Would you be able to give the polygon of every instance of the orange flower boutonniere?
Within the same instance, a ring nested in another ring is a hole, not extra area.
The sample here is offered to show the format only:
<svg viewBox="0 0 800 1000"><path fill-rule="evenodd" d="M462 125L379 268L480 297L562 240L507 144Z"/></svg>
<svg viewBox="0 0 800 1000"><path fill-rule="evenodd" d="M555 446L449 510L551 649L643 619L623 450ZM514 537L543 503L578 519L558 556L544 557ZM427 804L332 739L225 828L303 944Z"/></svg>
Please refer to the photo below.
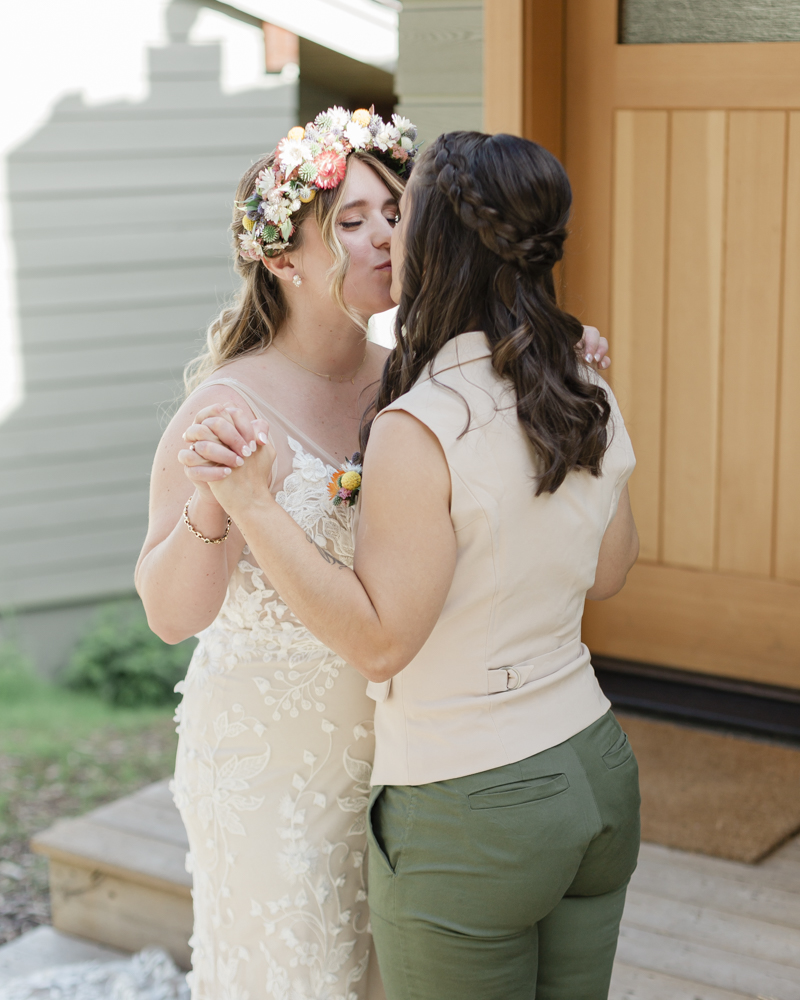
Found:
<svg viewBox="0 0 800 1000"><path fill-rule="evenodd" d="M362 480L362 466L359 460L361 455L357 452L350 461L345 462L344 468L335 471L328 484L329 495L334 506L345 505L351 507L355 505L360 491Z"/></svg>

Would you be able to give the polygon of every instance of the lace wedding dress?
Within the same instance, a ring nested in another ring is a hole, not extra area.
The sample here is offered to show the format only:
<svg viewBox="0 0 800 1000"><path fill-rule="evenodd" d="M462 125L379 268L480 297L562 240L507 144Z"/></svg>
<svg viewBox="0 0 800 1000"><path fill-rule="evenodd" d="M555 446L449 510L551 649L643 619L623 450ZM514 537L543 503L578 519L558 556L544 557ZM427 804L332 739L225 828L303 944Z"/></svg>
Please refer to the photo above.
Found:
<svg viewBox="0 0 800 1000"><path fill-rule="evenodd" d="M177 688L184 695L177 712L179 743L173 792L189 836L194 906L193 969L189 976L193 1000L376 1000L383 995L374 970L368 975L371 942L365 880L366 810L373 753L373 703L366 696L366 680L315 638L290 612L245 548L230 580L226 599L215 621L201 635L185 680ZM238 381L223 378L214 383L232 386L269 425L278 455L272 479L277 501L317 543L349 566L353 558L352 509L333 506L327 494L333 459Z"/></svg>

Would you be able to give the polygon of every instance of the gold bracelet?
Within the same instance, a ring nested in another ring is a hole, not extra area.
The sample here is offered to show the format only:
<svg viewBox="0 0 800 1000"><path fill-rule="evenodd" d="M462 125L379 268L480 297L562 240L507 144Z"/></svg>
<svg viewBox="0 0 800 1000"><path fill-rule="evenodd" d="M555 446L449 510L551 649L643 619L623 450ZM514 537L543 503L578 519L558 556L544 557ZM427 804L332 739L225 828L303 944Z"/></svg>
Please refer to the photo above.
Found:
<svg viewBox="0 0 800 1000"><path fill-rule="evenodd" d="M183 516L184 522L189 530L198 538L207 544L219 544L227 539L230 531L231 523L231 519L229 515L227 518L227 524L225 532L221 537L214 539L206 537L193 526L189 519L188 512L192 497L190 497L185 506Z"/></svg>

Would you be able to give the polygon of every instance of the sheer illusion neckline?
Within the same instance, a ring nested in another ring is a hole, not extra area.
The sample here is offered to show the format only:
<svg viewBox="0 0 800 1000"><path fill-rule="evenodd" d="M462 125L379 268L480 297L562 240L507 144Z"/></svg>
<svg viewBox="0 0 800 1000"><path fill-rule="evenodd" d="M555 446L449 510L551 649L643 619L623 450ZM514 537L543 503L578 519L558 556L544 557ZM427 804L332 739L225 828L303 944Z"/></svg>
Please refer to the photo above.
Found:
<svg viewBox="0 0 800 1000"><path fill-rule="evenodd" d="M251 387L234 378L225 377L208 381L198 388L203 388L213 385L221 384L231 387L238 392L258 416L265 417L270 414L278 420L289 431L302 438L327 460L332 467L337 468L342 464L328 450L320 445L304 431L287 418L279 411L268 403Z"/></svg>

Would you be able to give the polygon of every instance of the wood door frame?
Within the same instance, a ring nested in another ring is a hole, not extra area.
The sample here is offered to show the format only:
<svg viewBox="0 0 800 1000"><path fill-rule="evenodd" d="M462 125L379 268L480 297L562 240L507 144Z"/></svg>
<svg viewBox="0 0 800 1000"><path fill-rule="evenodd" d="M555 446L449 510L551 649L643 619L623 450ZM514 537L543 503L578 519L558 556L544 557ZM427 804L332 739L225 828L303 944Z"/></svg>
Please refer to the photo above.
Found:
<svg viewBox="0 0 800 1000"><path fill-rule="evenodd" d="M508 132L534 140L561 158L563 151L564 127L564 49L566 0L488 0L484 5L484 127L487 132Z"/></svg>

